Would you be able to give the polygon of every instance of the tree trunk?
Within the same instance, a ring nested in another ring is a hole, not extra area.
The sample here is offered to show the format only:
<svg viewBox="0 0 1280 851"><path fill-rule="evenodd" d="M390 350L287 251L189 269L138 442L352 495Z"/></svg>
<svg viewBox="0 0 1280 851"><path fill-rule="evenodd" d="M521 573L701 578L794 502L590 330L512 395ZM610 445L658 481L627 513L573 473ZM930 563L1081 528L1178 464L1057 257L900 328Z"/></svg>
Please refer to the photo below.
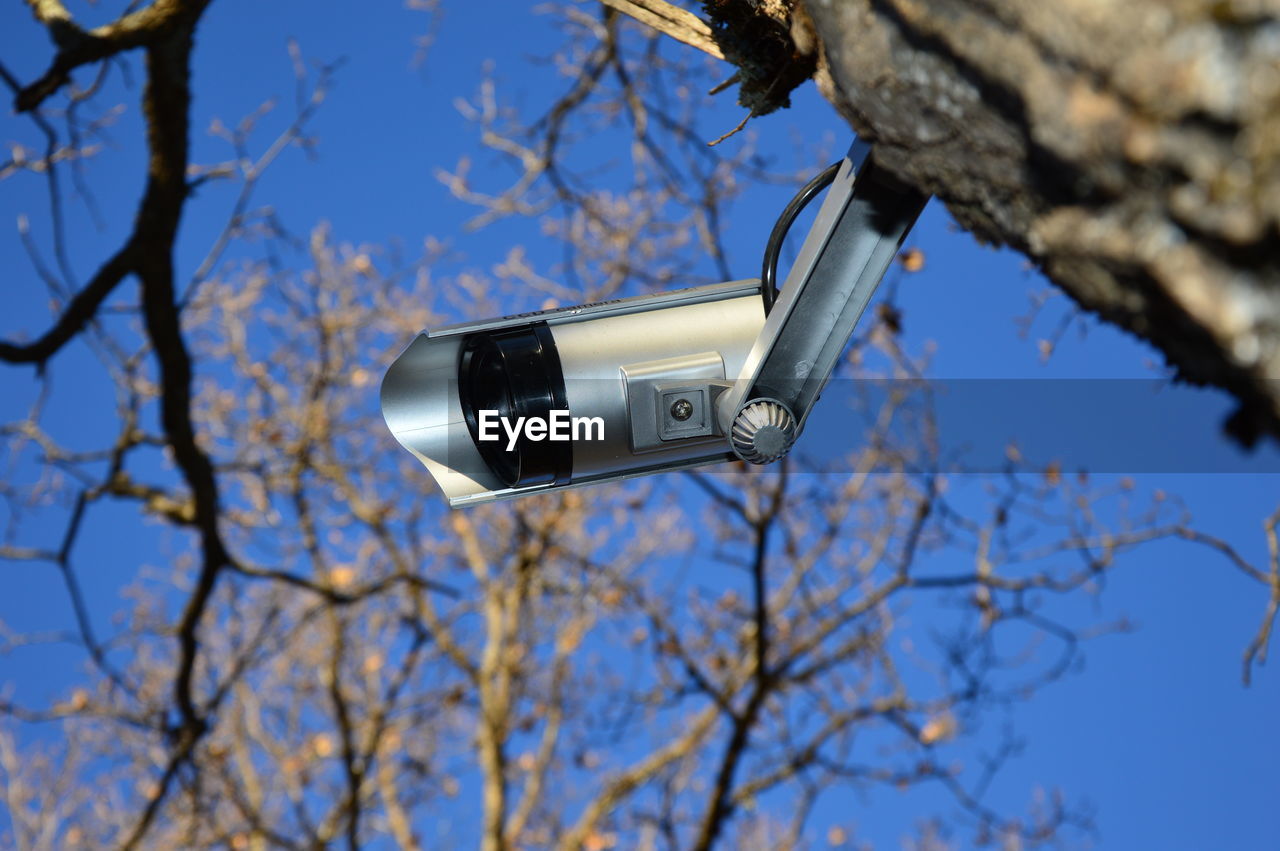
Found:
<svg viewBox="0 0 1280 851"><path fill-rule="evenodd" d="M1081 306L1159 347L1183 380L1226 388L1241 404L1228 429L1245 444L1280 430L1280 2L1261 0L800 0L789 23L797 55L815 53L819 87L856 131L874 142L876 161L916 187L939 196L957 220L982 240L1013 247L1030 258ZM714 26L727 27L721 8L752 3L758 14L777 16L779 0L721 0L705 4Z"/></svg>

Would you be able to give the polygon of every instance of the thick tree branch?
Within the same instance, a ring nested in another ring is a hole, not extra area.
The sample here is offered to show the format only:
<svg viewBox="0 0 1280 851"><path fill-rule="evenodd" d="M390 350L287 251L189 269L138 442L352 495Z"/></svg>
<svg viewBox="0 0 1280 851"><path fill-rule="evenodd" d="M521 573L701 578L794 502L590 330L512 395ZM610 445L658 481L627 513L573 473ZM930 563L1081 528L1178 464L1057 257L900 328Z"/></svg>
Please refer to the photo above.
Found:
<svg viewBox="0 0 1280 851"><path fill-rule="evenodd" d="M840 3L805 2L825 59L818 85L856 131L875 142L876 161L912 185L941 197L959 222L984 240L1013 247L1033 260L1082 307L1161 348L1177 375L1188 382L1221 386L1241 402L1228 429L1246 444L1267 433L1280 437L1280 258L1275 249L1280 223L1280 149L1274 123L1277 86L1254 82L1274 74L1275 52L1270 39L1278 19L1275 6L1199 3L1171 6L1158 0L1128 0L1095 6L1028 4L1007 0L965 5L937 0L852 0Z"/></svg>
<svg viewBox="0 0 1280 851"><path fill-rule="evenodd" d="M27 0L36 19L47 27L58 50L50 66L41 77L21 90L15 97L14 106L19 113L33 110L69 80L69 74L74 69L134 48L158 43L182 27L189 26L199 15L209 0L157 0L147 7L126 15L109 24L87 31L78 26L64 5L57 0Z"/></svg>
<svg viewBox="0 0 1280 851"><path fill-rule="evenodd" d="M876 161L912 187L939 197L959 223L983 240L1021 251L1083 308L1160 348L1179 379L1223 388L1241 403L1226 429L1243 444L1280 434L1280 253L1280 145L1274 123L1278 93L1272 34L1280 16L1273 5L1186 3L1172 9L1160 0L1112 0L1099 6L1024 3L1011 0L966 4L942 0L850 0L846 2L719 0L704 3L718 48L738 69L742 102L758 116L786 103L786 93L811 76L855 132L875 143ZM623 9L663 33L673 26Z"/></svg>
<svg viewBox="0 0 1280 851"><path fill-rule="evenodd" d="M204 451L197 444L191 416L192 362L183 337L175 294L173 249L188 189L187 180L190 92L190 60L194 37L194 17L185 26L147 49L147 84L143 101L150 155L147 186L136 223L134 239L140 254L136 269L141 282L143 318L160 373L162 423L165 435L194 502L194 524L201 538L201 559L196 581L176 629L179 654L172 695L179 715L169 764L125 846L134 848L143 838L179 769L190 757L209 725L194 697L193 678L199 648L198 630L218 577L230 560L219 530L219 495L213 467ZM207 2L175 5L185 13L199 14Z"/></svg>
<svg viewBox="0 0 1280 851"><path fill-rule="evenodd" d="M185 724L199 724L199 715L191 696L191 679L197 647L196 629L218 572L229 560L218 530L218 494L213 468L206 454L198 447L191 418L191 360L181 330L174 285L173 247L187 194L186 176L190 93L189 88L189 62L194 34L189 28L147 51L148 86L144 101L151 155L148 185L137 223L137 239L143 254L138 266L145 324L159 366L162 391L161 415L164 431L195 502L195 521L202 538L202 567L178 630L181 658L174 694Z"/></svg>

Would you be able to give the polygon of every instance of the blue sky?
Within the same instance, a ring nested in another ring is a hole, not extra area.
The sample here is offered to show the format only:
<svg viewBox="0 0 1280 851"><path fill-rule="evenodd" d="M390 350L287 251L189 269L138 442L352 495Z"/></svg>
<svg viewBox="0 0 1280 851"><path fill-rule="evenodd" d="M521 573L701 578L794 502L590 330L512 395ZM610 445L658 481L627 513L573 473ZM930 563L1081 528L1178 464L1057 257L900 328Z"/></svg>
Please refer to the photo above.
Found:
<svg viewBox="0 0 1280 851"><path fill-rule="evenodd" d="M557 256L528 221L511 221L472 235L459 226L473 211L451 196L434 174L471 154L477 181L503 185L510 173L477 150L477 130L460 116L454 101L472 96L486 67L525 115L539 115L565 87L553 68L532 60L553 50L559 40L550 18L523 4L447 3L425 64L413 67L414 36L427 33L429 18L396 4L214 1L201 30L196 54L193 161L225 159L225 145L203 133L215 115L231 123L273 95L283 104L265 123L263 137L286 120L294 81L285 44L294 37L309 60L346 60L312 129L320 143L313 161L293 151L271 169L259 194L297 234L328 220L338 241L384 246L399 241L411 257L428 235L450 242L458 256L452 271L492 268L515 241L527 245L533 260L549 265ZM1275 848L1280 678L1264 667L1247 690L1240 683L1240 656L1263 610L1263 593L1203 551L1164 543L1130 554L1097 604L1099 618L1129 614L1141 628L1091 644L1085 671L1053 686L1016 714L1028 748L1003 774L994 793L1019 804L1031 785L1059 786L1096 804L1100 848L1111 849ZM1085 336L1069 333L1047 363L1038 356L1036 340L1049 335L1067 306L1058 296L1024 337L1015 320L1029 311L1030 295L1049 286L1016 255L979 245L952 224L940 204L931 203L909 242L927 252L925 270L898 281L907 344L915 350L934 343L933 375L950 379L1159 378L1158 354L1121 332L1084 319ZM1174 466L1138 477L1142 488L1179 494L1201 528L1230 541L1258 564L1266 558L1261 521L1280 501L1280 476L1259 473L1191 474ZM120 90L118 75L101 102L127 104L110 146L88 168L106 216L105 229L94 230L82 205L69 206L69 224L77 239L72 262L81 281L128 230L142 175L135 91ZM37 241L47 245L44 185L28 174L0 183L0 260L3 300L0 335L31 333L47 322L47 297L32 274L13 223L28 212ZM808 161L813 146L843 151L849 130L809 85L795 94L795 108L751 123L757 144L789 169ZM791 189L759 186L734 208L724 224L735 277L755 276L765 237ZM112 402L85 349L78 345L56 360L53 420L73 443L86 411ZM0 589L0 618L16 626L69 627L65 604L48 575L5 569ZM20 2L0 8L0 59L23 80L36 76L50 49ZM224 219L233 197L230 188L211 183L187 206L178 261L189 275ZM105 512L94 535L113 556L85 582L91 594L108 598L140 562L162 558L154 543L119 536ZM1195 393L1187 421L1166 424L1184 442L1189 433L1209 450L1244 459L1215 429L1231 407L1218 393ZM877 833L877 822L909 825L921 799L880 792L855 819L867 833L892 845L894 835ZM48 662L0 658L0 679L38 696L59 686ZM29 371L0 369L0 402L6 419L30 400ZM709 139L736 123L738 111L727 94L698 127ZM6 117L0 137L36 143L25 123ZM133 508L119 508L120 526L137 523ZM88 21L106 12L75 4ZM1264 468L1277 469L1273 449Z"/></svg>

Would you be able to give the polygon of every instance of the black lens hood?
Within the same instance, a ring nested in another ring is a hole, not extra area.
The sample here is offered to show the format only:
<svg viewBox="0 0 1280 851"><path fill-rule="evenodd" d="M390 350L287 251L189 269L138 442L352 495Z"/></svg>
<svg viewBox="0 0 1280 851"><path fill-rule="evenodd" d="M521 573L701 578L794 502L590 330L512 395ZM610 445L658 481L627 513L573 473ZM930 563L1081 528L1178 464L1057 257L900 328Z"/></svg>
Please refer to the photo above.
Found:
<svg viewBox="0 0 1280 851"><path fill-rule="evenodd" d="M479 411L494 410L513 425L518 419L536 417L549 422L552 410L568 410L562 366L552 333L545 322L471 334L463 343L459 361L459 398L469 431L477 450L492 472L509 487L568 483L572 473L572 447L569 441L529 440L522 429L514 450L507 451L508 434L499 427L498 440L480 440Z"/></svg>

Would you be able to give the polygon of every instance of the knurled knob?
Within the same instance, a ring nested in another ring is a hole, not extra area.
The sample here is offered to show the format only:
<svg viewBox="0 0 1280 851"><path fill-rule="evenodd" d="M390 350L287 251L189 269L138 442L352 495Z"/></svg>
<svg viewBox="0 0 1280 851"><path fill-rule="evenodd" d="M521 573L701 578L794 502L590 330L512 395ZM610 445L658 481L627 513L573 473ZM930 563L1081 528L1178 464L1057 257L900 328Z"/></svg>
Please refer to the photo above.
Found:
<svg viewBox="0 0 1280 851"><path fill-rule="evenodd" d="M741 459L754 464L768 464L786 455L795 440L797 429L796 420L785 405L772 399L757 399L747 404L738 413L731 428L731 444L735 454Z"/></svg>

